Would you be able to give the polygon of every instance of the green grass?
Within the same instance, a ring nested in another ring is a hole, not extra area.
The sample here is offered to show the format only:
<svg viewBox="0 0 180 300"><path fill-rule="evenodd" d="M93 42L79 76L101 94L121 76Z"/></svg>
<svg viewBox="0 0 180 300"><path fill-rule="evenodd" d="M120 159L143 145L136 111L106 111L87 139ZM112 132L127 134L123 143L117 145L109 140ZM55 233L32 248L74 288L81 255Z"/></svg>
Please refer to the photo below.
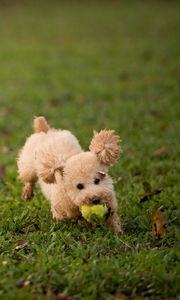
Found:
<svg viewBox="0 0 180 300"><path fill-rule="evenodd" d="M74 1L66 3L61 1L16 3L9 1L0 4L0 183L0 299L81 299L85 300L98 299L164 299L177 298L180 293L180 270L178 263L180 258L178 229L179 223L178 158L180 154L178 136L179 129L180 63L179 31L180 27L180 6L178 1L80 1ZM38 188L35 198L26 204L21 198L21 184L17 178L16 165L16 156L27 135L31 134L31 126L33 115L44 114L53 126L70 129L79 139L84 149L87 149L92 136L93 129L112 128L122 136L124 152L116 167L111 170L119 204L119 213L122 217L125 232L122 237L115 236L107 227L100 227L94 232L84 223L76 224L69 222L55 223L52 219L48 202L43 197ZM167 222L167 232L164 240L157 240L151 231L150 218L153 208L162 208ZM140 200L144 192L142 182L149 182L153 190L161 188L163 192L140 204ZM29 240L29 244L17 251L17 240ZM166 154L157 156L153 153L164 146ZM125 178L123 184L118 181L119 175ZM26 287L23 281L29 281Z"/></svg>

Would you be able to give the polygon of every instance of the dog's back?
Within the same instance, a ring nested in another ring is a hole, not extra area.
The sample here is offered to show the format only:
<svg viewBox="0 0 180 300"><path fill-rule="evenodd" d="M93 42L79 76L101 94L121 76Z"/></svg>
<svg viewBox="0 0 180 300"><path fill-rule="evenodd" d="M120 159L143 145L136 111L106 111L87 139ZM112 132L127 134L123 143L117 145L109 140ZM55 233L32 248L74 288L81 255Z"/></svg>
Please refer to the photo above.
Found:
<svg viewBox="0 0 180 300"><path fill-rule="evenodd" d="M78 153L83 152L76 137L66 130L57 130L50 127L44 117L36 117L33 124L34 129L35 133L32 134L26 141L24 147L20 151L17 162L18 168L19 178L25 183L33 183L37 181L39 174L39 169L42 165L42 163L48 163L49 159L53 159L57 165L60 161L66 161L69 157Z"/></svg>

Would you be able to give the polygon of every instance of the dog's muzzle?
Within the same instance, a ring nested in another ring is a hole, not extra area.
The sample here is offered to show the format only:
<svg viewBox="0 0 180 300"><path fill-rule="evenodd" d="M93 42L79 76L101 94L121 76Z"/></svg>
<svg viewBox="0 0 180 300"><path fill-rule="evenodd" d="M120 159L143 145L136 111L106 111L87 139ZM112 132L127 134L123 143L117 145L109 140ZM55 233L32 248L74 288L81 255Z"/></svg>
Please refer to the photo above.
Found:
<svg viewBox="0 0 180 300"><path fill-rule="evenodd" d="M94 198L89 199L88 203L89 201L89 204L94 205L102 203L102 199L97 197L92 197Z"/></svg>

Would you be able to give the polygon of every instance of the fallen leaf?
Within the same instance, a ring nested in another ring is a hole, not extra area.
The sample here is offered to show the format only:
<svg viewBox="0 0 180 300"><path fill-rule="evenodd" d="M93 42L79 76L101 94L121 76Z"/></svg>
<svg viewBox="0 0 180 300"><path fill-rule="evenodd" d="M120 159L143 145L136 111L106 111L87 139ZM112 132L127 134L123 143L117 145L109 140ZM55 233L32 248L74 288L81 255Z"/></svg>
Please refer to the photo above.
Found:
<svg viewBox="0 0 180 300"><path fill-rule="evenodd" d="M31 244L32 244L32 241L28 240L19 240L16 242L17 246L16 245L15 250L20 250L26 247Z"/></svg>
<svg viewBox="0 0 180 300"><path fill-rule="evenodd" d="M159 239L161 239L165 237L166 231L166 224L164 216L162 212L158 209L154 209L151 216L151 223L154 235Z"/></svg>
<svg viewBox="0 0 180 300"><path fill-rule="evenodd" d="M87 241L87 239L85 235L80 235L79 238L80 241L85 242Z"/></svg>
<svg viewBox="0 0 180 300"><path fill-rule="evenodd" d="M4 154L8 153L10 150L10 148L6 146L2 146L0 149L0 152Z"/></svg>
<svg viewBox="0 0 180 300"><path fill-rule="evenodd" d="M11 133L11 129L7 128L3 128L2 131L2 135L7 136L7 137L11 136L12 132Z"/></svg>
<svg viewBox="0 0 180 300"><path fill-rule="evenodd" d="M19 279L16 284L17 287L19 288L28 287L31 283L31 281L26 279Z"/></svg>
<svg viewBox="0 0 180 300"><path fill-rule="evenodd" d="M167 57L162 57L160 61L161 64L167 64L168 62L168 61Z"/></svg>
<svg viewBox="0 0 180 300"><path fill-rule="evenodd" d="M159 118L161 116L159 111L153 109L148 112L155 118Z"/></svg>
<svg viewBox="0 0 180 300"><path fill-rule="evenodd" d="M30 280L25 280L24 283L24 287L26 287L30 285L31 284Z"/></svg>
<svg viewBox="0 0 180 300"><path fill-rule="evenodd" d="M162 147L158 149L155 151L154 152L154 156L157 157L163 158L169 156L170 152L169 148L164 146L165 147Z"/></svg>
<svg viewBox="0 0 180 300"><path fill-rule="evenodd" d="M64 293L59 293L55 290L54 290L51 288L47 287L44 292L47 298L48 297L49 299L56 300L74 300L76 299L72 296L65 295Z"/></svg>
<svg viewBox="0 0 180 300"><path fill-rule="evenodd" d="M115 298L123 300L127 299L126 295L124 293L120 292L118 292L117 294L116 292Z"/></svg>
<svg viewBox="0 0 180 300"><path fill-rule="evenodd" d="M4 180L5 178L5 167L4 166L0 166L0 180Z"/></svg>
<svg viewBox="0 0 180 300"><path fill-rule="evenodd" d="M56 300L74 300L76 299L72 296L69 296L62 293L61 293L57 294L57 295L55 299Z"/></svg>
<svg viewBox="0 0 180 300"><path fill-rule="evenodd" d="M125 177L123 175L118 177L118 182L122 184L124 184L125 180Z"/></svg>
<svg viewBox="0 0 180 300"><path fill-rule="evenodd" d="M129 78L129 73L124 71L125 72L120 73L118 76L119 79L123 81L127 81Z"/></svg>
<svg viewBox="0 0 180 300"><path fill-rule="evenodd" d="M158 194L162 192L162 189L158 189L149 193L147 193L140 199L140 203L144 202L151 199L153 196Z"/></svg>

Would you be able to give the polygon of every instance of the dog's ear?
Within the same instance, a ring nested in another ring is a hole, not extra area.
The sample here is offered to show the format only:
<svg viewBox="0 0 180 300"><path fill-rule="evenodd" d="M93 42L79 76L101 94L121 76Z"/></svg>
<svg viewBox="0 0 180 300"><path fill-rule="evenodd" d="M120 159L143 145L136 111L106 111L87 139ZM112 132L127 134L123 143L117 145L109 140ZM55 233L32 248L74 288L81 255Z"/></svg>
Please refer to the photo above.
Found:
<svg viewBox="0 0 180 300"><path fill-rule="evenodd" d="M37 171L38 177L44 181L46 183L55 183L57 180L55 175L58 173L59 175L63 176L64 162L61 156L59 155L57 147L53 147L53 144L46 144L39 152L38 150L36 161Z"/></svg>
<svg viewBox="0 0 180 300"><path fill-rule="evenodd" d="M119 136L115 134L113 130L102 130L98 133L94 131L94 136L92 140L89 148L91 152L93 152L97 155L98 159L103 165L110 166L114 164L117 160L119 158L120 154L122 151L121 147L119 145L120 141L121 141Z"/></svg>
<svg viewBox="0 0 180 300"><path fill-rule="evenodd" d="M63 176L63 166L60 166L55 168L53 165L53 160L49 159L49 161L41 161L40 168L39 166L38 174L39 178L40 178L46 183L55 183L57 182L57 178L56 174L61 174L59 175Z"/></svg>

